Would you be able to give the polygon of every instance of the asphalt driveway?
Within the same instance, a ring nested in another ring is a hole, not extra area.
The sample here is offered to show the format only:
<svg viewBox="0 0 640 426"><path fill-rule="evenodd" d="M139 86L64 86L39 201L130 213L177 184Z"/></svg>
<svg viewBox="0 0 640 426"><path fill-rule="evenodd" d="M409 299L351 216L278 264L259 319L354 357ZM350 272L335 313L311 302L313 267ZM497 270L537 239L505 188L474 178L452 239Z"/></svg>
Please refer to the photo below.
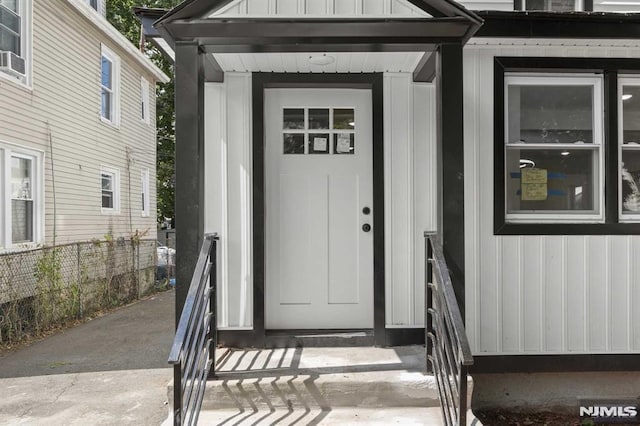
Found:
<svg viewBox="0 0 640 426"><path fill-rule="evenodd" d="M156 294L156 295L69 329L17 350L0 354L0 424L71 425L159 425L167 416L167 385L173 374L166 361L174 331L174 290Z"/></svg>

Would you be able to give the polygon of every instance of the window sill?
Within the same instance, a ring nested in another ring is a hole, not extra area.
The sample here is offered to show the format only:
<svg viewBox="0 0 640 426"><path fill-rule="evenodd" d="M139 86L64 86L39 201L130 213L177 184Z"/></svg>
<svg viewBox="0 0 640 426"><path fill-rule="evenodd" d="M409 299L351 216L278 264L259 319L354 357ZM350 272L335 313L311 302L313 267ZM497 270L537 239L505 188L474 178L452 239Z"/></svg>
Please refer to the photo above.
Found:
<svg viewBox="0 0 640 426"><path fill-rule="evenodd" d="M111 127L118 130L120 129L120 123L118 122L114 122L105 118L102 116L100 116L100 119L102 123Z"/></svg>
<svg viewBox="0 0 640 426"><path fill-rule="evenodd" d="M119 209L101 208L101 213L104 215L116 215L120 214L120 210Z"/></svg>
<svg viewBox="0 0 640 426"><path fill-rule="evenodd" d="M29 82L28 84L29 79L25 77L26 82L21 79L8 74L4 72L0 71L0 83L5 82L12 84L21 89L31 92L33 92L33 87Z"/></svg>

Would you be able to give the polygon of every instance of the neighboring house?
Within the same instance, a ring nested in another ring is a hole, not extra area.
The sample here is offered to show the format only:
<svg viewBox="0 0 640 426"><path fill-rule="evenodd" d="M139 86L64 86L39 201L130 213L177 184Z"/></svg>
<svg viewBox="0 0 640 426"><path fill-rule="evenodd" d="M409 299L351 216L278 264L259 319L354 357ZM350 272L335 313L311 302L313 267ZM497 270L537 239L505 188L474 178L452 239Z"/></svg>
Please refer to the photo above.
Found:
<svg viewBox="0 0 640 426"><path fill-rule="evenodd" d="M22 252L44 246L103 240L128 240L137 232L144 239L156 240L155 86L157 82L165 82L169 79L144 55L105 20L105 0L58 0L54 1L0 0L0 252L7 263L7 252ZM3 285L21 285L5 278L14 271L2 270Z"/></svg>
<svg viewBox="0 0 640 426"><path fill-rule="evenodd" d="M148 28L148 37L163 36L165 51L175 49L176 75L178 313L203 232L220 232L219 340L238 345L264 345L272 331L349 329L369 331L377 345L409 343L423 339L424 231L439 231L475 359L474 373L637 370L640 365L640 195L640 114L640 15L626 12L640 9L634 3L599 1L485 1L416 0L326 1L250 0L218 1L187 0ZM590 385L601 388L600 397L622 391L594 377L578 396L594 396ZM638 374L628 374L632 395L638 396Z"/></svg>
<svg viewBox="0 0 640 426"><path fill-rule="evenodd" d="M44 244L63 243L101 239L106 235L128 238L136 230L146 233L147 238L156 238L155 193L155 86L158 81L167 81L167 77L107 22L104 16L104 1L62 1L0 0L0 100L0 178L2 199L0 215L0 249L10 250L34 247Z"/></svg>

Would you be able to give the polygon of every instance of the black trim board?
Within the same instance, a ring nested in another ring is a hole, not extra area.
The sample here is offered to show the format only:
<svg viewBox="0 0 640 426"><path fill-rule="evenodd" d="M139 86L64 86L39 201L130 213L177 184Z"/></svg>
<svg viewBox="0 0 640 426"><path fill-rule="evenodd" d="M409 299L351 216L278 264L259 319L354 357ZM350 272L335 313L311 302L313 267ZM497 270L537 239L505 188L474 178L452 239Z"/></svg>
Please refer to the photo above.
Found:
<svg viewBox="0 0 640 426"><path fill-rule="evenodd" d="M549 38L608 39L640 39L640 14L607 13L597 12L574 12L568 13L527 11L527 12L516 11L512 12L481 11L477 13L484 21L484 25L476 32L475 37L526 38Z"/></svg>
<svg viewBox="0 0 640 426"><path fill-rule="evenodd" d="M464 130L463 111L464 100L463 91L463 67L462 44L443 45L439 47L437 71L437 117L438 129L437 133L438 153L438 174L441 180L438 197L441 210L439 221L442 237L443 250L458 303L464 320L465 270L464 193L464 143L463 134Z"/></svg>
<svg viewBox="0 0 640 426"><path fill-rule="evenodd" d="M536 373L555 372L603 372L626 371L640 371L640 354L577 354L575 355L474 355L474 363L470 368L470 374Z"/></svg>
<svg viewBox="0 0 640 426"><path fill-rule="evenodd" d="M176 228L180 230L176 234L176 283L175 318L177 327L200 251L204 230L204 118L202 114L204 107L204 69L203 58L196 43L176 43L175 101L176 109L176 155L175 212Z"/></svg>
<svg viewBox="0 0 640 426"><path fill-rule="evenodd" d="M340 74L299 74L277 73L252 73L253 132L253 232L254 262L254 335L255 341L249 346L263 346L265 333L265 305L264 301L265 291L265 193L264 134L264 88L283 87L343 87L370 88L372 93L373 155L373 209L375 213L373 226L374 242L374 336L376 345L382 346L386 345L385 318L385 270L384 199L384 186L383 77L382 73Z"/></svg>
<svg viewBox="0 0 640 426"><path fill-rule="evenodd" d="M272 347L279 346L283 347L291 344L292 340L282 340L278 342L274 339L269 338L270 331L260 335L253 330L218 330L218 343L225 347L232 347L243 348L256 347L263 348L271 344ZM372 339L373 343L378 346L394 346L419 345L424 344L425 333L424 328L386 328L384 332L384 345L377 344L374 336ZM331 346L341 346L342 339L333 339ZM370 346L369 342L358 346ZM330 332L338 333L340 331L332 330ZM353 346L351 345L342 345L345 346ZM286 341L286 344L281 343Z"/></svg>
<svg viewBox="0 0 640 426"><path fill-rule="evenodd" d="M618 223L618 108L617 77L618 73L632 74L640 72L640 59L622 58L587 58L495 57L494 63L494 235L640 235L640 223ZM520 223L506 223L505 218L505 179L504 166L505 162L504 141L504 72L545 72L598 73L604 75L604 131L605 183L605 223L567 223L561 224L539 223L526 224Z"/></svg>

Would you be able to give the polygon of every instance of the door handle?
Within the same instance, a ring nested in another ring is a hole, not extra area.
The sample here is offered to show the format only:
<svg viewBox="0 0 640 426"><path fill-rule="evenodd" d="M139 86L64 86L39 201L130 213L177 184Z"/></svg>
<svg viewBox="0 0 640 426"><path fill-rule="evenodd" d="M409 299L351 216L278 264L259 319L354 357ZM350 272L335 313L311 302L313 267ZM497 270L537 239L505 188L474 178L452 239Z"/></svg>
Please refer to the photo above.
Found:
<svg viewBox="0 0 640 426"><path fill-rule="evenodd" d="M363 226L362 224L362 230L365 232L369 232L371 229L371 225L367 223L366 222Z"/></svg>

